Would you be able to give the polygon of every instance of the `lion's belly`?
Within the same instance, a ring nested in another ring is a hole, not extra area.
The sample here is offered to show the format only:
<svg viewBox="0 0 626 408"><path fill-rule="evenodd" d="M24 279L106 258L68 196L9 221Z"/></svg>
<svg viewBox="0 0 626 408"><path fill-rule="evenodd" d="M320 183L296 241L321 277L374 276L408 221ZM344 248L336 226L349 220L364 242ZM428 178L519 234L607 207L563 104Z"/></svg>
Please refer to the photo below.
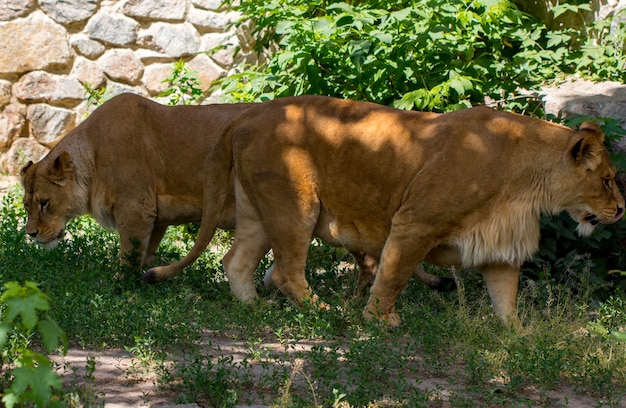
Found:
<svg viewBox="0 0 626 408"><path fill-rule="evenodd" d="M163 195L157 195L157 223L165 225L175 225L201 221L202 213L202 200L195 197L185 196ZM218 223L218 227L223 229L232 230L235 228L235 212L234 203L229 201L226 204L221 217Z"/></svg>
<svg viewBox="0 0 626 408"><path fill-rule="evenodd" d="M323 211L314 230L314 235L320 238L329 245L340 247L344 247L351 251L364 251L373 256L378 256L381 252L389 231L375 222L366 222L358 220L343 220L331 213Z"/></svg>
<svg viewBox="0 0 626 408"><path fill-rule="evenodd" d="M186 196L162 195L157 195L157 219L159 223L171 225L174 224L180 224L192 222L200 222L202 215L202 202L201 198Z"/></svg>

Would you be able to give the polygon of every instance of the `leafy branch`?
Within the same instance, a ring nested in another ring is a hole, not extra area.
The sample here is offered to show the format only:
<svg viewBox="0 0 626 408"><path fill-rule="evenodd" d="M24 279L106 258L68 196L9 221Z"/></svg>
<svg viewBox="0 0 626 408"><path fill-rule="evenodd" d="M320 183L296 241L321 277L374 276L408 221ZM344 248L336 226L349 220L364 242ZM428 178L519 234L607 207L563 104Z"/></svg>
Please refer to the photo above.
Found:
<svg viewBox="0 0 626 408"><path fill-rule="evenodd" d="M31 402L40 407L48 407L63 406L53 394L55 390L61 390L61 379L52 366L50 361L46 355L33 350L30 344L33 337L37 332L41 337L41 343L46 351L51 352L61 347L65 353L67 346L67 338L55 321L46 316L40 319L40 314L50 310L48 298L38 287L36 283L26 282L23 286L14 281L4 284L5 290L0 299L0 366L3 370L2 383L8 380L12 383L9 388L4 390L2 401L7 408Z"/></svg>

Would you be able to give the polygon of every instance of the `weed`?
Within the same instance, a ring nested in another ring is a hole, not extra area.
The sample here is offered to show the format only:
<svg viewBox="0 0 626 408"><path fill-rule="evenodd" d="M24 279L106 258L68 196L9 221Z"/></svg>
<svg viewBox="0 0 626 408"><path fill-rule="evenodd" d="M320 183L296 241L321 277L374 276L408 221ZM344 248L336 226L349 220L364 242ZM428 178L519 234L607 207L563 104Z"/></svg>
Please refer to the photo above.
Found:
<svg viewBox="0 0 626 408"><path fill-rule="evenodd" d="M189 69L184 60L180 59L172 65L172 74L162 82L169 84L167 89L159 94L158 97L169 97L168 105L177 105L182 104L186 105L197 104L203 96L203 92L200 87L201 85L197 77L197 74Z"/></svg>

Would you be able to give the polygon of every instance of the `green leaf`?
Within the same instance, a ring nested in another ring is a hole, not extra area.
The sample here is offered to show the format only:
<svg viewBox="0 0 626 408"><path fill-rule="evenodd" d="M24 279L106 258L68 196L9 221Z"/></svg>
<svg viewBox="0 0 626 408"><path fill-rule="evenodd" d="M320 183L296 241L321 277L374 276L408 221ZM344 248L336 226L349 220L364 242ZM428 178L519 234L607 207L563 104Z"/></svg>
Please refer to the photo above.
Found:
<svg viewBox="0 0 626 408"><path fill-rule="evenodd" d="M9 322L1 322L0 325L0 350L3 349L5 345L8 340L8 335L11 331L13 327Z"/></svg>
<svg viewBox="0 0 626 408"><path fill-rule="evenodd" d="M354 17L350 15L341 15L340 17L336 19L335 24L338 27L349 26L354 24L355 22Z"/></svg>
<svg viewBox="0 0 626 408"><path fill-rule="evenodd" d="M605 327L598 323L594 322L589 322L588 325L589 332L596 335L603 336L607 335L609 333L607 329Z"/></svg>
<svg viewBox="0 0 626 408"><path fill-rule="evenodd" d="M465 96L467 91L471 91L473 89L473 85L471 81L465 77L459 76L455 76L448 81L449 86L456 91L459 96Z"/></svg>
<svg viewBox="0 0 626 408"><path fill-rule="evenodd" d="M354 13L354 11L353 7L348 4L344 2L339 2L341 3L334 3L326 7L329 10L338 10L342 11L346 13Z"/></svg>
<svg viewBox="0 0 626 408"><path fill-rule="evenodd" d="M52 368L49 364L41 364L34 368L24 366L16 368L12 372L14 379L7 395L14 394L20 402L32 402L41 407L45 406L52 396L52 389L56 389L60 390L62 386L61 378Z"/></svg>
<svg viewBox="0 0 626 408"><path fill-rule="evenodd" d="M383 31L373 31L371 34L372 36L381 42L385 44L391 44L393 40L393 35L389 33L381 32Z"/></svg>
<svg viewBox="0 0 626 408"><path fill-rule="evenodd" d="M626 342L626 332L620 331L612 331L609 336L611 338L619 342Z"/></svg>
<svg viewBox="0 0 626 408"><path fill-rule="evenodd" d="M396 21L403 21L407 19L411 13L412 9L411 7L408 7L403 9L390 13L390 18Z"/></svg>
<svg viewBox="0 0 626 408"><path fill-rule="evenodd" d="M6 408L13 408L13 406L18 405L19 405L20 401L20 398L9 390L6 394L2 399L2 401L5 405Z"/></svg>
<svg viewBox="0 0 626 408"><path fill-rule="evenodd" d="M294 26L293 22L283 20L277 23L275 30L277 34L282 35L291 33Z"/></svg>
<svg viewBox="0 0 626 408"><path fill-rule="evenodd" d="M10 282L4 285L7 289L0 299L0 302L7 304L6 310L5 321L11 321L19 315L21 316L22 325L28 330L32 330L35 326L37 322L37 310L49 310L49 303L46 295L41 292L35 283L27 281L23 287L15 282Z"/></svg>
<svg viewBox="0 0 626 408"><path fill-rule="evenodd" d="M567 12L577 12L578 9L576 5L566 4L568 3L562 3L564 4L559 4L552 8L553 17L556 18L563 14Z"/></svg>
<svg viewBox="0 0 626 408"><path fill-rule="evenodd" d="M52 351L58 348L61 343L65 347L67 343L67 337L63 331L54 320L50 319L46 319L39 322L38 327L39 331L42 335L43 345L48 351Z"/></svg>
<svg viewBox="0 0 626 408"><path fill-rule="evenodd" d="M313 31L326 37L328 37L335 32L332 20L330 17L317 18L319 19L314 20L313 25Z"/></svg>
<svg viewBox="0 0 626 408"><path fill-rule="evenodd" d="M566 33L560 32L552 32L547 34L548 42L547 41L547 46L551 48L562 44L567 44L571 39L571 35Z"/></svg>

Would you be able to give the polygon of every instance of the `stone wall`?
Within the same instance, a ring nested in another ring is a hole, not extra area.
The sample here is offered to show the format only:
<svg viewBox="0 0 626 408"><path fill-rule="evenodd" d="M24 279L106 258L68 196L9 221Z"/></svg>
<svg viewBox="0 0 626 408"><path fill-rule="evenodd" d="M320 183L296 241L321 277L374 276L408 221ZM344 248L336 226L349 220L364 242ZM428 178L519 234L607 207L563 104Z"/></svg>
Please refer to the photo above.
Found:
<svg viewBox="0 0 626 408"><path fill-rule="evenodd" d="M82 81L93 87L108 87L113 95L126 91L153 98L168 86L162 81L171 74L173 62L181 58L188 62L189 69L196 71L205 90L216 79L226 74L234 65L252 57L243 50L234 61L233 52L241 36L227 28L228 22L235 17L231 11L219 9L221 0L127 0L121 1L87 0L0 0L0 173L17 174L26 160L38 160L67 133L85 118L88 107ZM219 51L209 54L205 52L219 47Z"/></svg>

